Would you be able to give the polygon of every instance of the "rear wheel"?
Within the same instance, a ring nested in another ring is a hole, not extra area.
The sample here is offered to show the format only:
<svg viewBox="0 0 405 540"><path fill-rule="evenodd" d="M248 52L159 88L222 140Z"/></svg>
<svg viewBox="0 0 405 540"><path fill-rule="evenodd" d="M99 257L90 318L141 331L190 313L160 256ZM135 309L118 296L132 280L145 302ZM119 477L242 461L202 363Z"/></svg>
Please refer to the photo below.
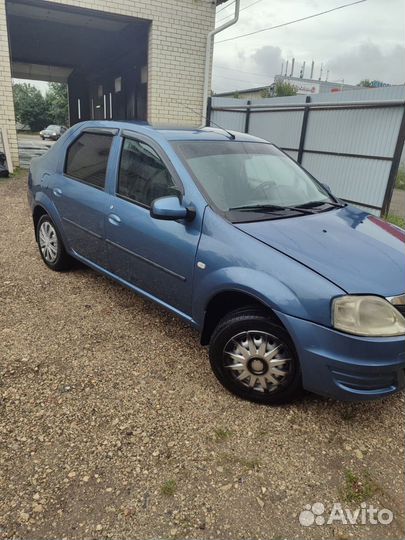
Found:
<svg viewBox="0 0 405 540"><path fill-rule="evenodd" d="M264 404L279 404L291 401L299 396L302 390L300 366L294 346L290 337L284 328L272 320L267 312L254 308L249 308L232 312L222 319L215 330L210 341L210 362L215 375L224 387L244 399Z"/></svg>
<svg viewBox="0 0 405 540"><path fill-rule="evenodd" d="M70 269L72 262L72 258L67 253L65 249L61 238L53 222L49 216L46 214L39 219L36 230L36 237L41 256L46 265L53 270L58 271L64 271Z"/></svg>

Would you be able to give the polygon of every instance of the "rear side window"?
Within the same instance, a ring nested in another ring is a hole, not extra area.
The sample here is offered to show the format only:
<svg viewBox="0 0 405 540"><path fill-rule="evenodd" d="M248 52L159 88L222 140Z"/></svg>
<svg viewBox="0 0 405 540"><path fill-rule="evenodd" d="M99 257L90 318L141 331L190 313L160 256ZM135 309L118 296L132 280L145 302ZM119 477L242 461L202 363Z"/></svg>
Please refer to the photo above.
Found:
<svg viewBox="0 0 405 540"><path fill-rule="evenodd" d="M118 188L117 193L123 197L143 206L150 207L153 201L160 197L171 195L179 195L179 190L176 186L169 171L162 160L152 147L141 141L130 139L125 139L123 146L121 157Z"/></svg>
<svg viewBox="0 0 405 540"><path fill-rule="evenodd" d="M67 176L77 179L96 187L104 189L108 158L112 141L112 136L107 134L83 133L68 149L66 160L65 171Z"/></svg>

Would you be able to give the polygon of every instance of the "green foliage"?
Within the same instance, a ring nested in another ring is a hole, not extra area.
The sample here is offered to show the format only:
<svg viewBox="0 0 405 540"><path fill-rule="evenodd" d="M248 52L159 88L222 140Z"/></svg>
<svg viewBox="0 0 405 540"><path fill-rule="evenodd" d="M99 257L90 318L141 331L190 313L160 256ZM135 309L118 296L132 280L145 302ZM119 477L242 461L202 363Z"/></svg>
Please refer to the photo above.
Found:
<svg viewBox="0 0 405 540"><path fill-rule="evenodd" d="M161 487L161 493L166 496L173 496L176 490L176 484L175 480L170 479L170 480L165 481Z"/></svg>
<svg viewBox="0 0 405 540"><path fill-rule="evenodd" d="M374 80L370 81L369 79L365 79L361 81L360 81L357 86L365 87L370 88L379 88L383 87L392 86L388 83L386 83L382 81L376 80Z"/></svg>
<svg viewBox="0 0 405 540"><path fill-rule="evenodd" d="M221 442L227 439L231 436L232 432L230 430L221 428L218 428L214 430L215 441L217 442Z"/></svg>
<svg viewBox="0 0 405 540"><path fill-rule="evenodd" d="M271 97L270 89L268 87L264 89L261 92L261 97L263 98L267 98Z"/></svg>
<svg viewBox="0 0 405 540"><path fill-rule="evenodd" d="M398 189L403 190L405 190L405 166L403 165L402 164L399 168L396 179L395 187Z"/></svg>
<svg viewBox="0 0 405 540"><path fill-rule="evenodd" d="M354 502L360 503L369 499L380 490L372 479L368 471L365 471L361 477L350 470L345 470L345 483L341 493L344 501L349 503Z"/></svg>
<svg viewBox="0 0 405 540"><path fill-rule="evenodd" d="M277 97L288 96L293 96L297 94L297 88L293 85L287 82L283 82L279 81L275 83L275 94L273 94Z"/></svg>
<svg viewBox="0 0 405 540"><path fill-rule="evenodd" d="M233 98L238 99L240 98L240 93L237 91L236 90L233 94Z"/></svg>
<svg viewBox="0 0 405 540"><path fill-rule="evenodd" d="M389 222L403 229L405 229L405 219L399 216L391 214L389 214L386 219Z"/></svg>
<svg viewBox="0 0 405 540"><path fill-rule="evenodd" d="M24 125L28 125L32 131L37 131L44 128L48 120L47 110L45 100L40 91L34 86L28 83L18 83L13 85L13 89L15 108L15 112L17 121Z"/></svg>
<svg viewBox="0 0 405 540"><path fill-rule="evenodd" d="M14 83L13 90L16 120L25 126L28 126L34 132L44 129L48 124L66 125L68 122L68 98L66 85L55 83L49 83L49 89L44 97L36 87L28 83Z"/></svg>
<svg viewBox="0 0 405 540"><path fill-rule="evenodd" d="M369 79L365 79L361 81L360 81L357 86L366 87L372 87L372 84L370 80Z"/></svg>
<svg viewBox="0 0 405 540"><path fill-rule="evenodd" d="M59 125L68 125L68 100L67 85L56 83L49 83L49 89L45 97L46 104L50 122Z"/></svg>

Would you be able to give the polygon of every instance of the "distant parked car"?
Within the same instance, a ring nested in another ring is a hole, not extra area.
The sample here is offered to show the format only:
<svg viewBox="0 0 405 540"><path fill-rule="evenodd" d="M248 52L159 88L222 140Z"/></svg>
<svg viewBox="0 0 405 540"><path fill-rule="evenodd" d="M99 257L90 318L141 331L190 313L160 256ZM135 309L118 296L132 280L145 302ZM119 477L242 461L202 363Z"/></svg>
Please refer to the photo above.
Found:
<svg viewBox="0 0 405 540"><path fill-rule="evenodd" d="M236 395L259 403L276 404L293 399L304 388L323 395L346 400L364 400L390 395L405 386L405 231L340 200L274 145L249 135L218 130L156 130L149 126L120 122L85 122L74 127L43 156L32 160L28 186L36 237L42 259L51 270L68 270L73 257L172 311L201 332L201 344L208 344L212 369L221 383ZM185 365L184 348L162 342L162 353ZM159 377L159 357L147 359L154 377ZM134 347L140 329L133 325Z"/></svg>
<svg viewBox="0 0 405 540"><path fill-rule="evenodd" d="M67 130L68 129L64 126L56 125L49 125L48 127L41 131L40 130L40 135L42 139L43 140L48 139L57 141Z"/></svg>

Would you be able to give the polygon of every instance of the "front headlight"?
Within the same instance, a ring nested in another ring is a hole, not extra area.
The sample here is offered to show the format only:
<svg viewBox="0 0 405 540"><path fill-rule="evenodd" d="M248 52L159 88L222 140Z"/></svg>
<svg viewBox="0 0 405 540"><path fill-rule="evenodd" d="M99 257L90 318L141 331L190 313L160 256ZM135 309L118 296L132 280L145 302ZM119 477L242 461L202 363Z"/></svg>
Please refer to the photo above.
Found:
<svg viewBox="0 0 405 540"><path fill-rule="evenodd" d="M332 323L334 328L349 333L357 335L380 337L396 336L405 334L405 319L397 309L389 302L383 298L376 296L348 296L337 297L333 300L332 309Z"/></svg>

